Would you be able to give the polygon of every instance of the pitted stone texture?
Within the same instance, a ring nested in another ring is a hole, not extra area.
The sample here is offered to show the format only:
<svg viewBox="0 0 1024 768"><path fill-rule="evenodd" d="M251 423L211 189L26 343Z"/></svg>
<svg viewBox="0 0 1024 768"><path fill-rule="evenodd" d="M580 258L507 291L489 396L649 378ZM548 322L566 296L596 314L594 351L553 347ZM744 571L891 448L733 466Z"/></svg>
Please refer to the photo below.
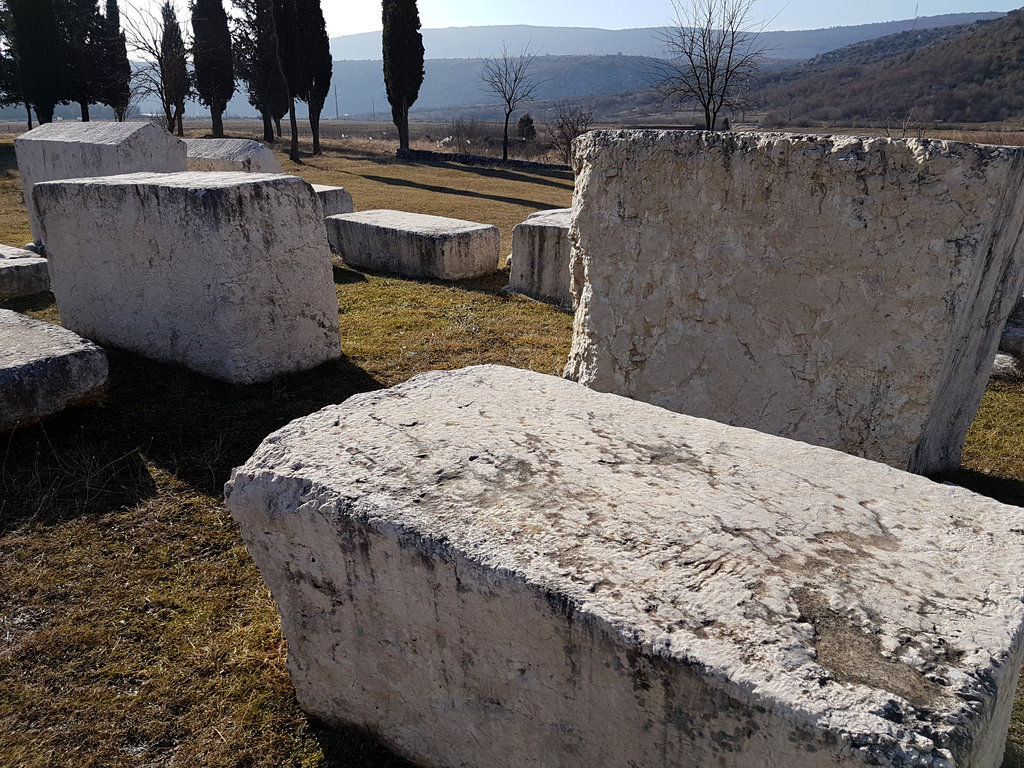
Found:
<svg viewBox="0 0 1024 768"><path fill-rule="evenodd" d="M571 209L554 209L532 213L526 220L513 228L513 244L508 291L520 294L567 309L572 307L573 301L570 286L570 245L568 234L571 217Z"/></svg>
<svg viewBox="0 0 1024 768"><path fill-rule="evenodd" d="M32 186L38 182L61 179L104 176L146 171L155 172L174 172L186 170L186 149L184 143L159 126L149 123L93 122L84 123L59 122L44 124L15 138L16 157L22 184L22 194L28 210L31 229L35 243L41 242L38 218L31 196Z"/></svg>
<svg viewBox="0 0 1024 768"><path fill-rule="evenodd" d="M320 205L306 181L285 175L211 172L187 172L175 174L138 174L37 184L34 192L49 256L52 287L63 323L83 336L160 360L179 363L214 378L242 384L266 380L284 372L308 369L340 356L337 304Z"/></svg>
<svg viewBox="0 0 1024 768"><path fill-rule="evenodd" d="M399 211L378 209L327 217L326 222L329 241L332 249L351 267L388 272L407 277L449 280L479 277L497 271L499 258L499 233L497 227L458 219Z"/></svg>
<svg viewBox="0 0 1024 768"><path fill-rule="evenodd" d="M354 211L353 199L351 195L344 187L313 184L313 189L320 200L323 207L325 217L335 215L350 213Z"/></svg>
<svg viewBox="0 0 1024 768"><path fill-rule="evenodd" d="M108 368L105 352L99 347L62 327L29 318L8 310L0 310L0 432L32 424L72 406L81 406L99 401L104 395L108 377Z"/></svg>
<svg viewBox="0 0 1024 768"><path fill-rule="evenodd" d="M1024 361L1024 298L1021 298L1008 319L1000 337L999 350L1012 356Z"/></svg>
<svg viewBox="0 0 1024 768"><path fill-rule="evenodd" d="M634 766L998 766L1023 653L1024 510L843 453L678 414L541 374L491 366L422 375L392 389L360 395L294 422L270 436L226 486L227 502L281 611L292 677L303 708L328 722L360 724L422 764L501 767L571 765Z"/></svg>
<svg viewBox="0 0 1024 768"><path fill-rule="evenodd" d="M0 245L0 301L41 293L49 290L49 274L46 260L27 250L4 245Z"/></svg>
<svg viewBox="0 0 1024 768"><path fill-rule="evenodd" d="M187 150L187 171L227 171L273 173L282 173L282 167L278 159L271 150L258 142L250 139L215 138L211 139L184 139Z"/></svg>
<svg viewBox="0 0 1024 768"><path fill-rule="evenodd" d="M579 303L566 375L598 390L615 392L682 412L839 449L923 474L957 467L963 440L982 396L1001 332L1024 280L1024 260L1014 256L1024 226L1023 149L921 140L728 133L625 131L591 133L577 140L572 272Z"/></svg>

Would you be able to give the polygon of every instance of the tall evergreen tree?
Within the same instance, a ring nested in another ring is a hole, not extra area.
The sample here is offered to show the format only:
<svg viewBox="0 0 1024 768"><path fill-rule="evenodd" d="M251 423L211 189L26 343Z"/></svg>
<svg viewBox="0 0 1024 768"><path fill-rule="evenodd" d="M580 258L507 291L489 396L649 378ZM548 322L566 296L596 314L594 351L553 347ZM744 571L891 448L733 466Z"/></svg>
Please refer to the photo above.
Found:
<svg viewBox="0 0 1024 768"><path fill-rule="evenodd" d="M40 123L52 122L54 107L64 98L66 74L66 57L53 0L8 0L23 97L35 110Z"/></svg>
<svg viewBox="0 0 1024 768"><path fill-rule="evenodd" d="M232 0L241 14L237 22L234 45L235 69L238 76L245 84L250 104L260 112L264 125L264 140L271 143L275 141L274 120L279 120L288 111L288 89L281 67L273 5L273 0Z"/></svg>
<svg viewBox="0 0 1024 768"><path fill-rule="evenodd" d="M304 82L303 71L304 67L302 41L299 35L298 12L296 0L274 0L275 20L278 39L278 50L284 76L288 89L288 109L291 133L289 156L292 161L299 162L298 132L295 108L295 100L301 97Z"/></svg>
<svg viewBox="0 0 1024 768"><path fill-rule="evenodd" d="M184 111L184 104L189 92L189 82L186 57L186 49L174 8L169 0L165 0L161 10L162 32L160 46L160 83L167 128L173 134L176 125L178 136L183 135L182 118Z"/></svg>
<svg viewBox="0 0 1024 768"><path fill-rule="evenodd" d="M16 43L13 33L13 22L7 0L0 0L0 105L5 106L26 103L22 91L16 53ZM28 115L28 129L32 130L32 118L31 107L26 104Z"/></svg>
<svg viewBox="0 0 1024 768"><path fill-rule="evenodd" d="M90 121L89 104L100 101L100 63L101 59L100 42L103 35L103 20L100 14L97 0L54 0L57 21L63 41L67 67L61 101L75 102L80 105L82 122Z"/></svg>
<svg viewBox="0 0 1024 768"><path fill-rule="evenodd" d="M393 120L398 130L401 149L409 149L408 112L416 100L424 77L424 49L420 29L421 25L415 0L383 0L382 9L383 35L383 70L388 100L392 108Z"/></svg>
<svg viewBox="0 0 1024 768"><path fill-rule="evenodd" d="M224 137L222 116L227 104L234 92L234 76L230 33L226 14L221 0L195 0L192 7L193 57L196 89L201 102L211 110L214 137Z"/></svg>
<svg viewBox="0 0 1024 768"><path fill-rule="evenodd" d="M121 28L118 0L106 0L106 8L99 40L99 64L98 101L112 108L118 121L125 121L131 98L131 66L128 58L126 37Z"/></svg>
<svg viewBox="0 0 1024 768"><path fill-rule="evenodd" d="M299 23L299 34L305 54L303 58L303 84L301 98L307 102L311 129L314 155L321 154L319 123L324 104L330 91L333 65L328 36L320 0L296 0Z"/></svg>

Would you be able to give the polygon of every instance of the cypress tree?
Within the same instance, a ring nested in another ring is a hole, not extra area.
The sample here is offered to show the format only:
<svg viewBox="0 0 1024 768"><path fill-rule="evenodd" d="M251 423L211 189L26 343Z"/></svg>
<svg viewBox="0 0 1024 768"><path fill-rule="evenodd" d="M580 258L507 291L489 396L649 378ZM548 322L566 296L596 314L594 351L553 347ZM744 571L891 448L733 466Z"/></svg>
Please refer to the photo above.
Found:
<svg viewBox="0 0 1024 768"><path fill-rule="evenodd" d="M221 0L196 0L192 6L193 56L196 89L201 102L211 110L214 137L224 136L222 116L228 102L234 92L234 75L232 59L231 38L226 14Z"/></svg>
<svg viewBox="0 0 1024 768"><path fill-rule="evenodd" d="M103 33L103 20L100 14L97 0L55 0L54 6L66 56L67 69L61 101L75 102L80 105L82 122L90 121L89 104L100 101L100 61L102 57L100 46Z"/></svg>
<svg viewBox="0 0 1024 768"><path fill-rule="evenodd" d="M275 141L274 120L278 120L288 111L288 90L281 67L273 5L272 0L234 0L234 4L241 12L234 45L236 73L246 85L249 103L261 113L264 125L264 140L271 143Z"/></svg>
<svg viewBox="0 0 1024 768"><path fill-rule="evenodd" d="M0 0L0 105L9 105L20 104L25 102L21 87L20 76L18 69L16 51L16 42L13 36L13 20L6 0ZM28 107L28 129L32 129L31 107Z"/></svg>
<svg viewBox="0 0 1024 768"><path fill-rule="evenodd" d="M189 83L186 58L186 50L174 8L169 0L165 0L161 10L161 18L162 32L160 48L160 86L167 127L173 134L176 124L179 137L183 135L182 122L185 101L189 91Z"/></svg>
<svg viewBox="0 0 1024 768"><path fill-rule="evenodd" d="M40 123L52 122L54 107L64 98L66 73L66 54L56 15L53 0L9 0L13 33L16 44L17 61L23 97L35 110Z"/></svg>
<svg viewBox="0 0 1024 768"><path fill-rule="evenodd" d="M408 113L410 108L416 100L424 77L424 49L420 29L421 25L415 0L383 0L382 9L383 70L388 100L392 108L393 120L398 130L401 149L409 149Z"/></svg>
<svg viewBox="0 0 1024 768"><path fill-rule="evenodd" d="M275 20L278 42L279 57L288 91L288 109L291 132L289 156L292 161L299 163L298 132L295 108L295 99L300 98L303 90L303 55L302 42L299 36L298 14L295 0L274 0Z"/></svg>
<svg viewBox="0 0 1024 768"><path fill-rule="evenodd" d="M299 34L305 54L302 61L303 67L303 78L301 98L308 104L314 156L321 154L319 123L324 104L331 87L333 64L328 36L320 0L296 0L299 23Z"/></svg>
<svg viewBox="0 0 1024 768"><path fill-rule="evenodd" d="M118 121L125 121L131 98L131 67L127 53L126 37L120 26L120 14L117 0L106 0L106 9L100 36L98 101L112 108Z"/></svg>

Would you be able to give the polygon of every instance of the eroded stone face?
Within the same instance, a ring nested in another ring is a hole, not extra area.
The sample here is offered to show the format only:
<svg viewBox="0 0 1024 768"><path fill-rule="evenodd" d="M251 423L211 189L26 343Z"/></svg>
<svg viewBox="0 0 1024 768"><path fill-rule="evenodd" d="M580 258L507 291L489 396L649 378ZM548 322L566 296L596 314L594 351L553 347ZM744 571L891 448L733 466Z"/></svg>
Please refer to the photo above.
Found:
<svg viewBox="0 0 1024 768"><path fill-rule="evenodd" d="M35 183L58 179L94 177L146 171L155 172L174 172L186 170L186 151L184 143L159 126L150 123L93 121L88 123L58 122L44 124L15 138L16 157L22 184L22 194L28 210L31 229L35 243L41 242L38 217L32 198L32 188Z"/></svg>
<svg viewBox="0 0 1024 768"><path fill-rule="evenodd" d="M421 764L502 767L567 765L710 766L998 766L1023 653L1024 511L844 453L677 414L530 371L483 366L421 375L392 389L360 395L294 422L270 436L226 486L227 502L281 612L292 678L302 707L330 723L357 723Z"/></svg>
<svg viewBox="0 0 1024 768"><path fill-rule="evenodd" d="M570 260L570 245L568 234L571 217L571 209L554 209L534 213L513 229L513 247L508 291L521 294L567 309L572 307L569 266Z"/></svg>
<svg viewBox="0 0 1024 768"><path fill-rule="evenodd" d="M596 131L578 140L573 228L575 290L580 302L566 375L599 390L615 392L675 410L839 449L926 474L957 466L964 435L980 402L1001 330L1022 286L1024 262L1013 253L1024 223L1024 154L1020 149L933 141L729 133Z"/></svg>
<svg viewBox="0 0 1024 768"><path fill-rule="evenodd" d="M0 301L41 293L49 290L49 277L46 259L24 249L0 245Z"/></svg>
<svg viewBox="0 0 1024 768"><path fill-rule="evenodd" d="M187 171L230 171L272 173L283 173L280 162L271 150L258 142L250 139L214 138L212 139L185 139L187 154Z"/></svg>
<svg viewBox="0 0 1024 768"><path fill-rule="evenodd" d="M327 217L325 221L331 249L352 267L393 273L407 277L452 280L483 276L497 271L499 257L499 233L497 227L458 219L390 210L377 209Z"/></svg>
<svg viewBox="0 0 1024 768"><path fill-rule="evenodd" d="M313 189L320 200L323 207L325 217L353 212L354 208L352 196L344 187L313 184Z"/></svg>
<svg viewBox="0 0 1024 768"><path fill-rule="evenodd" d="M240 383L264 381L284 372L308 369L340 356L338 311L320 204L309 185L298 177L247 173L189 172L176 174L138 174L37 184L34 193L47 248L52 287L64 325L93 340L127 349L158 360L175 362L215 378Z"/></svg>
<svg viewBox="0 0 1024 768"><path fill-rule="evenodd" d="M74 406L83 406L102 400L108 379L108 367L105 352L95 344L62 327L29 318L9 310L0 310L0 432L32 424Z"/></svg>

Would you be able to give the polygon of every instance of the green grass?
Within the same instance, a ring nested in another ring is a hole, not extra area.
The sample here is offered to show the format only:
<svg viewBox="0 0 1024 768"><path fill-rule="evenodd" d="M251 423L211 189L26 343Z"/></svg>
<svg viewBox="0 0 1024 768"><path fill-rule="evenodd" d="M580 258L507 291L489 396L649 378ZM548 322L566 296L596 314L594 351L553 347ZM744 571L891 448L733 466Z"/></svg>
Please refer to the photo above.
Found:
<svg viewBox="0 0 1024 768"><path fill-rule="evenodd" d="M545 305L496 293L508 275L458 283L425 283L359 272L334 264L345 358L317 369L255 386L232 386L111 349L111 386L106 403L0 436L0 766L76 766L374 767L406 765L363 733L327 729L300 711L285 669L286 650L275 607L222 502L222 485L268 433L294 419L359 392L397 383L418 372L491 361L558 374L567 355L572 318ZM563 173L540 174L442 165L404 165L361 144L331 145L326 156L284 166L316 182L342 184L352 192L358 209L392 207L497 223L507 254L511 227L534 209L569 205L573 181ZM1024 381L991 385L964 450L965 481L1007 500L1024 501ZM19 244L29 238L15 170L4 166L0 147L0 242ZM49 294L5 305L55 323L58 317ZM1006 765L1024 765L1024 701L1019 703Z"/></svg>

